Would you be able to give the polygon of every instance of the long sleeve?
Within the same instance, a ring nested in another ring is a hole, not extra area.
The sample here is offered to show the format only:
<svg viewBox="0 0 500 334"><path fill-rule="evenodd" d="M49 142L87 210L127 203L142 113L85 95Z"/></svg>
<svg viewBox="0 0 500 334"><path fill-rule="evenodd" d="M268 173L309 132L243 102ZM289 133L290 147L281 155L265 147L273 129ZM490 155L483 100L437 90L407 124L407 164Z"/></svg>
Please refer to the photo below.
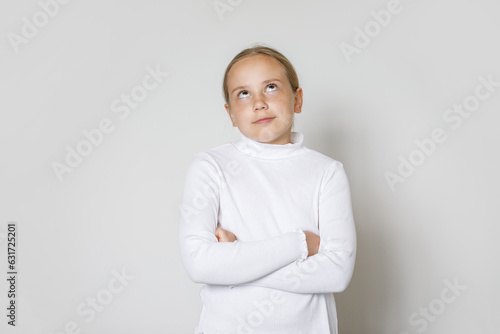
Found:
<svg viewBox="0 0 500 334"><path fill-rule="evenodd" d="M326 173L323 181L319 198L319 227L320 243L319 252L303 261L295 261L265 276L241 285L252 285L271 288L296 293L330 293L342 292L348 285L351 279L354 267L357 242L351 202L350 190L348 180L342 164L336 161Z"/></svg>
<svg viewBox="0 0 500 334"><path fill-rule="evenodd" d="M248 282L264 276L297 260L304 260L307 256L307 247L305 235L302 231L294 231L263 240L247 242L223 242L219 243L215 235L218 219L220 191L224 185L224 171L209 154L202 152L195 155L186 172L182 202L180 207L179 240L181 256L184 267L189 277L196 283L223 285L233 285Z"/></svg>

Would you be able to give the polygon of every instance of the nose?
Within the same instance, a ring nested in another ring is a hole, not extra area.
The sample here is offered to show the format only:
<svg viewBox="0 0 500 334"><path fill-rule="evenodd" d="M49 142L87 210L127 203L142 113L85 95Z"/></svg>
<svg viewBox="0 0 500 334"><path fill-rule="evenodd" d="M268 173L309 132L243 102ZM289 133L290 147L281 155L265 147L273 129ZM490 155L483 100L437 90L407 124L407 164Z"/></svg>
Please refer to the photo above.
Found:
<svg viewBox="0 0 500 334"><path fill-rule="evenodd" d="M267 107L267 103L265 101L265 99L262 93L255 95L254 104L254 109L255 111L268 108Z"/></svg>

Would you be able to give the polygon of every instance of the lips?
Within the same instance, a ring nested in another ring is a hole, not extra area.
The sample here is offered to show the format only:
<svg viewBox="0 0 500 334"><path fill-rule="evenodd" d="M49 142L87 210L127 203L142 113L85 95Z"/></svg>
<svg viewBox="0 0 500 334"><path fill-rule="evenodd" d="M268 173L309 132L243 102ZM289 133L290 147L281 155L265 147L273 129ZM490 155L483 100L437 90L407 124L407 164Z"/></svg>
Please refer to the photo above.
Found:
<svg viewBox="0 0 500 334"><path fill-rule="evenodd" d="M269 122L275 118L273 117L266 117L268 118L264 118L257 120L259 121L254 122L257 124L265 123Z"/></svg>

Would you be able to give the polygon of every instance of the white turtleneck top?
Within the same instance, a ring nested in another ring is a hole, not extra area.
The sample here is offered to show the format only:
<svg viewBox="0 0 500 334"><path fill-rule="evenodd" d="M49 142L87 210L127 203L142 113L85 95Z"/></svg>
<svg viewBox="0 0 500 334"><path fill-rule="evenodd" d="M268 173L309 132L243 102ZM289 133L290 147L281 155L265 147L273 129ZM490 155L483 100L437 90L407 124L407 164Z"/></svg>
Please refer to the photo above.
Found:
<svg viewBox="0 0 500 334"><path fill-rule="evenodd" d="M302 132L291 132L291 143L282 145L261 143L241 135L241 139L195 154L186 172L182 202L180 208L179 239L182 262L191 281L204 284L200 292L203 307L195 334L281 333L286 334L337 334L337 314L333 293L344 291L352 277L356 252L356 235L352 211L349 184L342 163L304 146ZM304 230L320 235L319 252L309 258ZM215 233L217 226L234 233L238 239L234 242L218 242Z"/></svg>

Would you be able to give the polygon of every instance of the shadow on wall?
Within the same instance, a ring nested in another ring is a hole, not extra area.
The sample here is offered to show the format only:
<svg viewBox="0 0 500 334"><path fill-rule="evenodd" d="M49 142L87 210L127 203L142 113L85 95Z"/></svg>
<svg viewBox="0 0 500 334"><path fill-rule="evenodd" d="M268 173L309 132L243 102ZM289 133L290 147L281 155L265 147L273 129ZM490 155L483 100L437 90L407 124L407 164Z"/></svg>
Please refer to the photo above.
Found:
<svg viewBox="0 0 500 334"><path fill-rule="evenodd" d="M370 147L369 139L362 133L349 133L344 131L341 120L334 122L332 117L332 121L323 123L323 127L316 130L323 147L322 153L343 163L349 178L354 217L357 235L357 256L353 276L349 286L343 293L335 294L339 325L339 333L348 334L380 333L385 334L388 330L396 334L408 330L415 332L408 322L408 315L403 314L404 319L399 319L402 310L408 303L413 304L407 288L409 284L405 271L404 255L408 250L401 252L396 251L404 242L392 239L401 236L395 231L387 231L388 221L399 219L394 216L390 205L381 197L380 189L375 188L377 183L369 180L373 171L370 166L370 158L374 154L364 154ZM418 252L421 263L430 257L423 246ZM424 241L421 235L412 235L411 238ZM428 281L422 284L421 288L426 291Z"/></svg>
<svg viewBox="0 0 500 334"><path fill-rule="evenodd" d="M362 221L368 221L360 217L361 215L354 212L358 222L357 229L358 245L355 269L351 282L347 289L342 293L335 295L337 306L339 325L339 332L344 334L377 333L375 329L377 324L373 320L374 317L381 317L381 319L390 319L391 315L389 313L390 295L394 293L391 289L389 279L389 272L391 265L391 258L380 234L364 228L365 224L359 223ZM370 222L375 222L372 216Z"/></svg>
<svg viewBox="0 0 500 334"><path fill-rule="evenodd" d="M364 201L359 199L354 211L358 240L356 265L351 283L343 293L335 295L337 303L339 323L339 332L343 334L379 333L412 334L423 332L431 323L424 320L422 314L417 314L420 308L426 306L417 296L424 294L426 302L438 296L431 291L436 291L435 280L431 271L432 258L426 247L425 231L413 229L406 234L388 231L385 221L391 216L390 207L381 210L377 205L377 196L366 190ZM414 262L411 266L415 266L413 271L414 275L408 271L408 261ZM409 224L406 220L400 224ZM414 261L418 258L418 264Z"/></svg>

